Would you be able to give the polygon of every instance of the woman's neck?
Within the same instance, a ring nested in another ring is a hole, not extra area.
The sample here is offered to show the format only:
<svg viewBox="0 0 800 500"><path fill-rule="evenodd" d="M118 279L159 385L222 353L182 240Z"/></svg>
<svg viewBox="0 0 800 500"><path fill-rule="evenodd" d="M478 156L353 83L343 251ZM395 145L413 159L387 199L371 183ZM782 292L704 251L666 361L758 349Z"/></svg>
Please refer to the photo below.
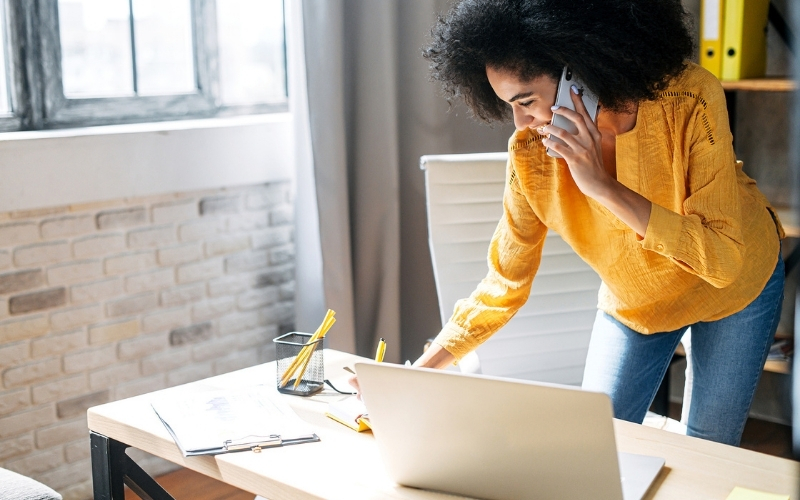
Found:
<svg viewBox="0 0 800 500"><path fill-rule="evenodd" d="M596 124L601 133L613 135L620 135L631 130L635 127L637 121L638 107L638 103L634 103L628 110L620 112L615 111L611 111L601 108L596 119Z"/></svg>

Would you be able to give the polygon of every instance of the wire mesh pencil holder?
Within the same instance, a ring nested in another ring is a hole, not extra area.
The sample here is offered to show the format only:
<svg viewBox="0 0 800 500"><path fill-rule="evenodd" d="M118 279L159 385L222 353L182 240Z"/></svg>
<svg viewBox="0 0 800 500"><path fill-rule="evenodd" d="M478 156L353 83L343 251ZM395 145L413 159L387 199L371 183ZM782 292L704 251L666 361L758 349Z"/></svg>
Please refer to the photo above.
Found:
<svg viewBox="0 0 800 500"><path fill-rule="evenodd" d="M321 390L324 385L324 367L322 338L310 343L312 335L307 333L290 332L273 339L276 346L277 369L276 374L278 392L303 396L309 396ZM297 358L304 352L309 352L303 348L314 349L302 374L300 375L303 357L296 363ZM285 384L281 383L294 363L296 365L289 380ZM297 376L300 376L300 383L295 386Z"/></svg>

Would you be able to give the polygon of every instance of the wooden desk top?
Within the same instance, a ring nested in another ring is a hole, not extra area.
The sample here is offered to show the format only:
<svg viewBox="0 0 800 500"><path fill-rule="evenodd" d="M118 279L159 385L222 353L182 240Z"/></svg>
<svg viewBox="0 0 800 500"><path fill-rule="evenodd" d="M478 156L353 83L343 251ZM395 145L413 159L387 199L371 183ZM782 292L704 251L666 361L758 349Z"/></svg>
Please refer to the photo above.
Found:
<svg viewBox="0 0 800 500"><path fill-rule="evenodd" d="M345 397L327 390L311 398L285 396L297 414L316 429L320 442L264 450L260 453L242 452L215 456L183 457L149 404L153 393L90 408L88 412L88 426L94 431L237 487L275 500L332 498L341 499L443 499L456 497L396 485L386 475L372 433L358 433L322 415L328 402ZM666 458L666 465L646 499L725 499L735 485L775 493L791 494L797 500L796 489L800 483L800 463L621 421L614 421L618 450L660 456ZM188 391L275 382L275 363L268 363L166 390L176 395ZM325 350L325 372L338 388L346 387L347 375L341 367L352 364L360 358L336 351Z"/></svg>

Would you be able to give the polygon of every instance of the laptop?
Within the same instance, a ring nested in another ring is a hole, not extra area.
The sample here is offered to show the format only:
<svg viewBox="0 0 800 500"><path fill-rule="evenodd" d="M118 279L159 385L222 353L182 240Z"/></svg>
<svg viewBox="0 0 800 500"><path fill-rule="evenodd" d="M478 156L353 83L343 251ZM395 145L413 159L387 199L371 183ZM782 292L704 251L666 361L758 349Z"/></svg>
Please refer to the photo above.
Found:
<svg viewBox="0 0 800 500"><path fill-rule="evenodd" d="M617 453L612 420L612 405L608 395L583 390L574 387L379 363L357 363L355 367L375 438L388 474L401 485L487 499L554 499L641 500L665 463L663 458Z"/></svg>

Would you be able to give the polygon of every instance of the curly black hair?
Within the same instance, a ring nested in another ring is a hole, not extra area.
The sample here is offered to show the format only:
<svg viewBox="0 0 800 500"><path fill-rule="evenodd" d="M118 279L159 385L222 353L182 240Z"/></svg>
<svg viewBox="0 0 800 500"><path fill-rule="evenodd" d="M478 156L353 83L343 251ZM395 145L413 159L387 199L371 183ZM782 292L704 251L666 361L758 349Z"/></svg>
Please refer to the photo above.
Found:
<svg viewBox="0 0 800 500"><path fill-rule="evenodd" d="M673 77L681 73L694 52L694 42L689 30L689 16L678 0L503 0L461 0L454 4L445 17L440 16L431 33L432 41L422 52L429 61L433 79L440 81L448 101L462 96L474 115L485 121L505 120L510 116L510 107L495 95L486 77L486 67L509 70L526 81L546 74L558 81L564 66L568 65L598 97L603 108L619 111L628 109L632 103L655 99Z"/></svg>

